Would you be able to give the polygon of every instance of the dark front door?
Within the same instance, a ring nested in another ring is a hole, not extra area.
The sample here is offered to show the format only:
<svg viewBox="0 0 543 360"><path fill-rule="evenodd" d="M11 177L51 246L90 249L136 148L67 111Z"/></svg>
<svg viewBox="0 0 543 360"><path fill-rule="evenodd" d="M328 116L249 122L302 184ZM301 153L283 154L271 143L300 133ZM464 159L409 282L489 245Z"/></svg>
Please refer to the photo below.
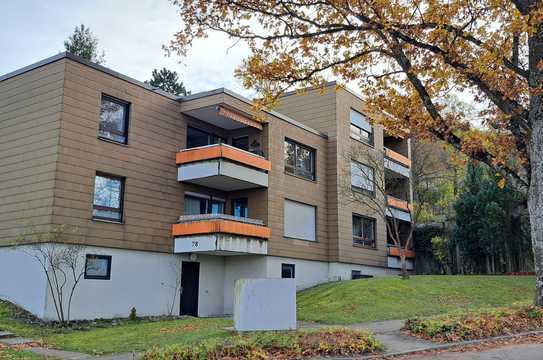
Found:
<svg viewBox="0 0 543 360"><path fill-rule="evenodd" d="M199 278L199 274L200 264L197 262L182 262L181 287L180 315L185 315L198 316L198 300Z"/></svg>

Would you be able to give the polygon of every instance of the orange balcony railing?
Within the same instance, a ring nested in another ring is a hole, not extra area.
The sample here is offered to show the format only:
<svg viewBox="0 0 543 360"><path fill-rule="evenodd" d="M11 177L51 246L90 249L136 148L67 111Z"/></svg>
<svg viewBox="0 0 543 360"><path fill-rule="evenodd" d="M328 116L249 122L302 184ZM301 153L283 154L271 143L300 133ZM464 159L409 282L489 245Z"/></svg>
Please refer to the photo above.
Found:
<svg viewBox="0 0 543 360"><path fill-rule="evenodd" d="M268 160L260 156L238 148L224 144L216 144L205 146L181 150L176 155L176 161L177 165L181 165L201 161L224 158L235 162L261 170L267 171L271 170L271 162Z"/></svg>
<svg viewBox="0 0 543 360"><path fill-rule="evenodd" d="M205 214L200 218L197 217L192 220L180 222L172 225L172 234L174 237L198 235L204 234L223 233L241 236L261 238L262 239L269 239L271 235L271 228L255 223L256 219L251 222L251 219L235 218L231 216L218 214L209 214L208 218Z"/></svg>
<svg viewBox="0 0 543 360"><path fill-rule="evenodd" d="M391 256L400 257L400 248L396 246L389 246L388 249L388 255ZM406 259L407 258L414 258L417 256L416 255L415 251L411 250L407 249L409 250L405 250Z"/></svg>
<svg viewBox="0 0 543 360"><path fill-rule="evenodd" d="M411 167L411 160L408 158L404 156L399 153L387 148L385 148L385 156L390 159L399 163L407 167Z"/></svg>
<svg viewBox="0 0 543 360"><path fill-rule="evenodd" d="M408 212L411 210L411 206L409 202L405 200L399 199L389 195L387 195L387 202L388 206L398 209Z"/></svg>

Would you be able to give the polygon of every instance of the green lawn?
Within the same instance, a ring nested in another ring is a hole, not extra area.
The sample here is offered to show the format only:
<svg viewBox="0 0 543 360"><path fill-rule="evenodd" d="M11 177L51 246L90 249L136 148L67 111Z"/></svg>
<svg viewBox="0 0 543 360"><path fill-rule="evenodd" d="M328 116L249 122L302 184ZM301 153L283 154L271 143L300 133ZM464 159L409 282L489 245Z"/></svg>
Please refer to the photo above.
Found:
<svg viewBox="0 0 543 360"><path fill-rule="evenodd" d="M174 344L189 344L211 339L219 340L228 336L232 333L224 328L232 326L232 320L223 318L189 318L174 320L151 321L147 320L122 320L119 325L104 327L108 324L100 323L79 330L63 329L49 327L30 322L31 316L6 302L0 301L0 330L10 331L20 336L43 340L45 344L55 348L92 354L103 354L120 352L143 351L155 346L162 346ZM29 355L15 351L0 350L0 360L24 358Z"/></svg>
<svg viewBox="0 0 543 360"><path fill-rule="evenodd" d="M413 276L407 280L396 277L387 277L339 282L327 284L303 291L298 294L298 319L333 324L344 324L391 319L403 319L416 316L427 316L476 309L507 306L516 303L530 303L533 299L535 280L531 277L479 276ZM156 346L161 347L174 344L193 344L205 341L209 342L220 341L232 335L226 327L232 326L232 320L224 318L192 318L156 321L142 320L130 321L125 319L115 326L99 327L100 323L81 330L63 330L42 326L28 321L29 317L12 306L4 302L0 302L0 330L9 330L20 336L43 339L46 344L56 348L93 354L103 354L119 352L143 351ZM0 351L0 360L5 357L17 359L20 353Z"/></svg>
<svg viewBox="0 0 543 360"><path fill-rule="evenodd" d="M232 332L224 329L232 324L232 320L221 318L188 318L186 319L164 321L127 323L113 327L59 334L53 334L46 337L45 342L55 348L92 354L101 354L121 352L143 351L155 346L160 347L175 344L189 344L207 340L219 340L230 336Z"/></svg>
<svg viewBox="0 0 543 360"><path fill-rule="evenodd" d="M41 356L33 353L29 351L19 351L8 349L1 349L0 352L0 360L18 360L22 359L27 360L32 360L45 359Z"/></svg>
<svg viewBox="0 0 543 360"><path fill-rule="evenodd" d="M392 319L403 319L416 316L427 316L458 311L511 305L513 303L529 303L533 300L535 283L534 278L523 276L516 277L512 276L412 276L406 280L396 277L386 277L356 280L325 284L300 292L297 297L299 320L312 321L330 324L345 324Z"/></svg>

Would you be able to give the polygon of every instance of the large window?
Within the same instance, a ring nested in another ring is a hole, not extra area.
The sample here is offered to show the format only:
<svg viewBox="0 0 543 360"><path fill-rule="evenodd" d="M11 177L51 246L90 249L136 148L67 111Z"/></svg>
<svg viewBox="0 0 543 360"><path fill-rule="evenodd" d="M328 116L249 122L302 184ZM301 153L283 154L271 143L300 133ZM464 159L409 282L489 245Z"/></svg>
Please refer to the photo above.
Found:
<svg viewBox="0 0 543 360"><path fill-rule="evenodd" d="M292 174L311 180L315 180L315 150L290 140L286 139L284 143L285 172Z"/></svg>
<svg viewBox="0 0 543 360"><path fill-rule="evenodd" d="M240 137L232 139L232 146L248 151L249 149L249 140L248 136L244 136Z"/></svg>
<svg viewBox="0 0 543 360"><path fill-rule="evenodd" d="M351 109L350 114L350 129L351 137L357 140L368 144L373 145L373 129L371 125L363 114Z"/></svg>
<svg viewBox="0 0 543 360"><path fill-rule="evenodd" d="M222 199L213 198L203 195L185 195L184 201L185 215L189 215L208 214L210 213L215 214L220 214L224 213L225 207L225 201Z"/></svg>
<svg viewBox="0 0 543 360"><path fill-rule="evenodd" d="M102 95L100 115L99 133L98 137L123 144L127 144L129 111L129 103L114 98L106 95Z"/></svg>
<svg viewBox="0 0 543 360"><path fill-rule="evenodd" d="M376 247L375 234L375 219L364 217L359 215L353 214L352 217L353 244L374 248Z"/></svg>
<svg viewBox="0 0 543 360"><path fill-rule="evenodd" d="M122 222L123 216L123 202L124 182L124 178L97 172L95 179L94 190L93 213L93 218L96 219L113 221L118 222Z"/></svg>
<svg viewBox="0 0 543 360"><path fill-rule="evenodd" d="M104 255L97 255L87 254L86 257L84 278L87 279L110 280L111 274L111 261L112 257Z"/></svg>
<svg viewBox="0 0 543 360"><path fill-rule="evenodd" d="M284 278L295 278L295 265L293 264L281 264L281 277Z"/></svg>
<svg viewBox="0 0 543 360"><path fill-rule="evenodd" d="M366 193L369 195L373 195L375 192L374 173L374 169L368 166L353 160L351 160L351 183L353 190L361 191Z"/></svg>
<svg viewBox="0 0 543 360"><path fill-rule="evenodd" d="M188 126L187 131L187 148L191 148L209 145L221 143L225 143L226 142L224 138L214 134Z"/></svg>
<svg viewBox="0 0 543 360"><path fill-rule="evenodd" d="M248 199L246 198L241 198L237 199L232 200L232 212L235 217L240 217L247 218L248 216Z"/></svg>
<svg viewBox="0 0 543 360"><path fill-rule="evenodd" d="M311 241L316 241L316 207L295 201L285 199L284 206L284 236L286 237Z"/></svg>

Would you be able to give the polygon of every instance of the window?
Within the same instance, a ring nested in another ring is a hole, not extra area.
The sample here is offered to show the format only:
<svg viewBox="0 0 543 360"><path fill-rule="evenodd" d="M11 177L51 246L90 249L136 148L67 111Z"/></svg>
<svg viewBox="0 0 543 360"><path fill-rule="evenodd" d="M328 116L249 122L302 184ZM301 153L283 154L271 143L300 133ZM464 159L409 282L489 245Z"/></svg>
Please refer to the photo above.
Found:
<svg viewBox="0 0 543 360"><path fill-rule="evenodd" d="M247 218L248 216L248 199L246 198L242 198L238 199L234 199L232 205L233 209L232 210L232 214L236 217L242 217Z"/></svg>
<svg viewBox="0 0 543 360"><path fill-rule="evenodd" d="M360 270L352 270L351 274L351 278L354 280L355 279L364 279L373 278L373 275L366 275L362 274Z"/></svg>
<svg viewBox="0 0 543 360"><path fill-rule="evenodd" d="M187 148L191 148L221 143L226 143L225 139L217 135L212 134L205 131L194 128L189 126L187 129Z"/></svg>
<svg viewBox="0 0 543 360"><path fill-rule="evenodd" d="M102 95L100 115L99 134L99 138L107 139L116 142L123 144L127 144L129 111L129 103L111 97L106 95Z"/></svg>
<svg viewBox="0 0 543 360"><path fill-rule="evenodd" d="M376 247L375 234L375 219L373 219L353 214L352 217L352 221L353 243L355 244L364 246L374 248Z"/></svg>
<svg viewBox="0 0 543 360"><path fill-rule="evenodd" d="M122 222L123 214L124 178L116 176L101 173L97 173L95 179L94 190L93 213L93 218L118 222Z"/></svg>
<svg viewBox="0 0 543 360"><path fill-rule="evenodd" d="M224 213L225 205L225 201L221 199L212 198L204 195L200 196L196 195L185 195L184 200L184 215L212 214L220 214Z"/></svg>
<svg viewBox="0 0 543 360"><path fill-rule="evenodd" d="M208 207L208 198L203 198L192 196L185 195L184 202L184 210L185 208L184 214L189 215L206 214Z"/></svg>
<svg viewBox="0 0 543 360"><path fill-rule="evenodd" d="M316 207L302 203L285 199L284 206L284 236L286 237L311 241L316 241Z"/></svg>
<svg viewBox="0 0 543 360"><path fill-rule="evenodd" d="M285 171L288 173L292 174L311 180L315 180L315 150L314 150L290 140L285 140L284 147Z"/></svg>
<svg viewBox="0 0 543 360"><path fill-rule="evenodd" d="M211 213L214 214L223 214L225 209L225 201L223 200L212 199L211 204Z"/></svg>
<svg viewBox="0 0 543 360"><path fill-rule="evenodd" d="M111 272L111 256L86 254L86 257L84 279L89 279L110 280Z"/></svg>
<svg viewBox="0 0 543 360"><path fill-rule="evenodd" d="M232 141L232 145L235 147L248 151L249 149L249 140L248 136L244 136L242 137L234 138Z"/></svg>
<svg viewBox="0 0 543 360"><path fill-rule="evenodd" d="M362 191L371 195L373 195L375 191L374 174L374 169L368 166L353 160L351 160L351 184L354 190Z"/></svg>
<svg viewBox="0 0 543 360"><path fill-rule="evenodd" d="M295 265L293 264L281 264L281 277L284 278L295 278Z"/></svg>
<svg viewBox="0 0 543 360"><path fill-rule="evenodd" d="M364 115L352 109L351 108L350 115L350 127L351 137L357 140L368 144L373 145L373 128Z"/></svg>

